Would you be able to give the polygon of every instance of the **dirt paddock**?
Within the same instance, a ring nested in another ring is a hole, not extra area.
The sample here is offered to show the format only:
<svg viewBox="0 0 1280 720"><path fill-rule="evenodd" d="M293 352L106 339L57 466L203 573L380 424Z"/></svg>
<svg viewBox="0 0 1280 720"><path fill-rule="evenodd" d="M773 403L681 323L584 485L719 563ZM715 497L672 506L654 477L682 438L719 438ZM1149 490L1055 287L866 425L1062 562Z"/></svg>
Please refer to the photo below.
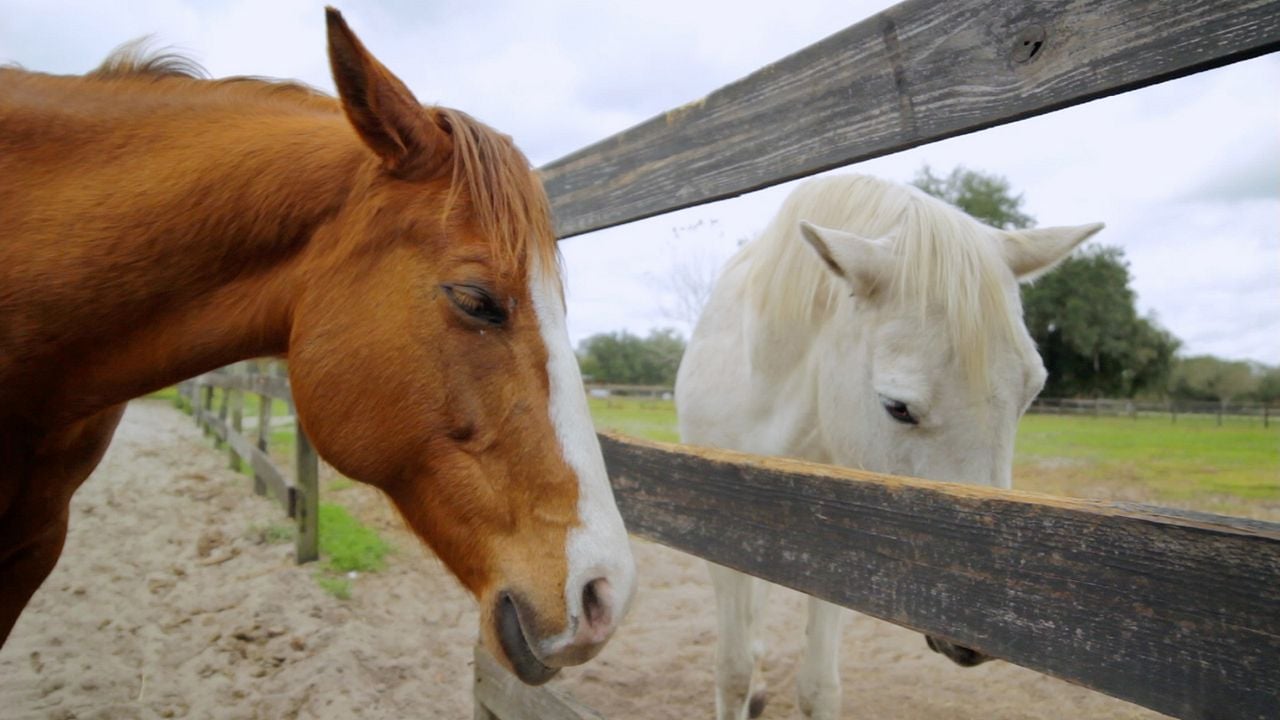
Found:
<svg viewBox="0 0 1280 720"><path fill-rule="evenodd" d="M105 460L74 499L71 532L60 564L32 601L0 655L0 718L263 718L470 719L471 655L478 614L458 585L405 531L377 494L358 486L330 494L384 534L398 548L385 571L356 578L351 600L339 600L317 587L314 566L294 566L291 545L269 542L263 529L284 520L276 506L252 494L247 478L228 469L226 455L213 449L185 415L159 401L133 403ZM712 668L714 625L712 594L703 561L637 540L641 582L634 612L609 648L586 667L567 670L556 682L610 719L669 720L713 717ZM928 650L920 635L852 613L843 632L842 671L845 718L946 718L950 720L1164 717L1149 711L1002 662L964 670ZM794 699L794 679L804 628L804 600L794 592L774 589L766 628L769 701L764 718L800 718Z"/></svg>

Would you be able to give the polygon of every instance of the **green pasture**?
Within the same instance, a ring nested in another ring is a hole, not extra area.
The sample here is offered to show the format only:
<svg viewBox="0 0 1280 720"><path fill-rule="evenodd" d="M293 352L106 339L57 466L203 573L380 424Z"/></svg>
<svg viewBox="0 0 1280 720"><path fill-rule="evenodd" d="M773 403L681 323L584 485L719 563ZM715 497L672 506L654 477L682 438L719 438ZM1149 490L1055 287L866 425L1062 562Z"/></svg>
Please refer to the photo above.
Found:
<svg viewBox="0 0 1280 720"><path fill-rule="evenodd" d="M588 397L590 410L597 429L663 442L679 442L675 410L673 401L644 398L612 397L606 398Z"/></svg>
<svg viewBox="0 0 1280 720"><path fill-rule="evenodd" d="M1275 422L1265 429L1259 419L1226 418L1220 427L1214 416L1179 415L1175 423L1168 415L1143 416L1138 418L1028 415L1020 423L1015 456L1015 487L1068 496L1134 500L1191 509L1280 520L1280 429Z"/></svg>
<svg viewBox="0 0 1280 720"><path fill-rule="evenodd" d="M1225 418L1221 427L1214 416L1178 415L1175 423L1169 415L1145 415L1135 418L1043 415L1027 415L1020 423L1015 454L1014 483L1020 489L1074 497L1135 501L1212 512L1280 520L1280 422L1264 429L1260 419ZM616 397L588 399L597 428L660 441L678 441L674 404L670 401Z"/></svg>

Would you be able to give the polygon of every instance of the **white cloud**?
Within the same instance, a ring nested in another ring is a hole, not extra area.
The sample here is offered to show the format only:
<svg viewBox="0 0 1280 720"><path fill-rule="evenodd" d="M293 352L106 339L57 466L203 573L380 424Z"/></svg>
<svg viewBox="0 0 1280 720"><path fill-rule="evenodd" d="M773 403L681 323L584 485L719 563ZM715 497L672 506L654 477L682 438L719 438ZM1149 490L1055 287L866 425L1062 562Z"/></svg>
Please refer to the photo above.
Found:
<svg viewBox="0 0 1280 720"><path fill-rule="evenodd" d="M1280 87L1280 56L1273 55L857 165L850 169L907 181L924 162L943 172L958 164L1007 176L1041 224L1109 223L1097 241L1125 248L1142 309L1152 311L1186 342L1186 350L1280 362L1280 109L1270 88ZM890 1L799 0L744 8L739 0L610 3L455 0L337 2L363 41L424 100L460 107L511 134L536 163L544 163L698 97L891 5ZM153 33L161 43L186 48L215 75L252 74L294 78L330 90L321 4L307 0L142 0L128 3L61 0L0 0L0 62L17 61L30 68L63 73L84 72L124 40ZM762 227L787 190L782 187L566 241L573 339L597 332L668 325L652 277L679 261L681 243L727 257L737 239ZM674 245L671 230L701 219L717 220L714 231L686 232Z"/></svg>

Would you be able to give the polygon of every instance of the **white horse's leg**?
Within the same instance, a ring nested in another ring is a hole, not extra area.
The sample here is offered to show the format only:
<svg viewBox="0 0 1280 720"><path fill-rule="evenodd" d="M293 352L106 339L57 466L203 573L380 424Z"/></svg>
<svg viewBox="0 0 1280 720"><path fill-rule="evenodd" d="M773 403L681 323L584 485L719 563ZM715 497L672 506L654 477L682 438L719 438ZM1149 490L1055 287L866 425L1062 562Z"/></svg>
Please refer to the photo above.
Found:
<svg viewBox="0 0 1280 720"><path fill-rule="evenodd" d="M838 660L841 637L841 627L845 609L810 596L808 619L806 631L807 646L805 656L797 678L797 690L800 709L810 720L834 720L840 717L841 693Z"/></svg>
<svg viewBox="0 0 1280 720"><path fill-rule="evenodd" d="M763 679L759 673L759 662L763 654L763 643L760 639L760 625L769 584L745 574L708 562L716 596L718 627L716 658L716 720L744 720L756 717L762 712L766 697Z"/></svg>

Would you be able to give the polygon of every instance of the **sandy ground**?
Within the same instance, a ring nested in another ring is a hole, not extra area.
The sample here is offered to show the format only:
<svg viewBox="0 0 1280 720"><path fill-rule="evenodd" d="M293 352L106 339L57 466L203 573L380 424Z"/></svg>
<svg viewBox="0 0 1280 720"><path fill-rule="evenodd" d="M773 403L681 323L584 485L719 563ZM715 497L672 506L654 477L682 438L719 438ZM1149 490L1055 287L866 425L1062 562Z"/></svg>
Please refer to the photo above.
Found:
<svg viewBox="0 0 1280 720"><path fill-rule="evenodd" d="M419 547L378 495L359 486L330 493L384 533L398 549L385 571L357 578L351 600L337 600L316 586L314 566L294 566L291 545L267 542L262 528L284 521L276 506L251 494L248 479L228 469L225 454L214 451L186 416L160 402L144 401L132 404L103 464L75 497L70 535L60 564L33 600L0 654L0 718L371 718L471 718L471 656L477 617L471 601L435 560ZM703 561L637 540L641 584L634 612L608 649L589 665L567 671L555 682L610 719L662 720L713 717L712 668L714 625L712 594ZM920 635L851 612L844 633L842 670L845 718L1047 719L1052 718L1154 718L1163 716L1000 662L965 670L928 651ZM803 634L804 600L779 587L771 594L766 675L771 692L764 718L800 718L794 699L794 677Z"/></svg>

